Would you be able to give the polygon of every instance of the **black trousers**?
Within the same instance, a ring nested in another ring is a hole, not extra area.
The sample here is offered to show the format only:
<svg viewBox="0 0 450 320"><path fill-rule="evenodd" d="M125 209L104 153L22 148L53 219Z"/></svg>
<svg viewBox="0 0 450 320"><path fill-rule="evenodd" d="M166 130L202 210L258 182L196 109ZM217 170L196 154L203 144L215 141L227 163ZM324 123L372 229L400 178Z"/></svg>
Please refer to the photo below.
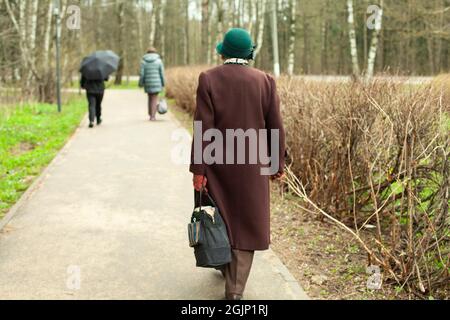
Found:
<svg viewBox="0 0 450 320"><path fill-rule="evenodd" d="M89 119L90 123L93 123L96 118L98 122L101 118L102 110L101 104L103 99L104 93L87 93L87 98L89 106Z"/></svg>

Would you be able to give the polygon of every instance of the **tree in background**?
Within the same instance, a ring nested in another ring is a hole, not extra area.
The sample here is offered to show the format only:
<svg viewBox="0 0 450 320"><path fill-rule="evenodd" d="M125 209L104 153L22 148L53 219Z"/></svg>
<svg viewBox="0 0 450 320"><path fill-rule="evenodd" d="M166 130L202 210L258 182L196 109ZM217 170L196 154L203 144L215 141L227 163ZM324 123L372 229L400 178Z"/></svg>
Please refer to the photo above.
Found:
<svg viewBox="0 0 450 320"><path fill-rule="evenodd" d="M381 72L408 75L430 75L450 71L450 0L387 0L372 2L365 0L358 1L346 0L165 0L60 0L62 19L62 55L63 77L66 82L72 82L78 73L79 64L82 58L95 50L112 49L121 56L121 67L115 81L119 83L138 73L140 61L145 49L153 44L161 53L167 66L193 64L220 63L213 48L230 26L248 28L256 42L255 66L267 71L274 71L274 39L271 31L272 17L272 4L276 4L277 36L279 51L279 63L281 71L290 74L353 74L371 76ZM55 32L52 10L52 0L0 0L0 80L7 85L21 86L25 96L34 97L42 101L52 101L54 96L54 62L55 50L53 40ZM81 10L81 30L72 30L66 27L69 5L78 5ZM368 11L369 6L374 4L383 9L378 21L373 19L373 11ZM369 21L373 21L375 29L366 28Z"/></svg>
<svg viewBox="0 0 450 320"><path fill-rule="evenodd" d="M353 4L353 0L347 0L348 20L348 29L350 44L350 52L352 63L352 73L354 77L359 77L360 73L360 69L358 59L358 54L356 37L355 26L355 22Z"/></svg>

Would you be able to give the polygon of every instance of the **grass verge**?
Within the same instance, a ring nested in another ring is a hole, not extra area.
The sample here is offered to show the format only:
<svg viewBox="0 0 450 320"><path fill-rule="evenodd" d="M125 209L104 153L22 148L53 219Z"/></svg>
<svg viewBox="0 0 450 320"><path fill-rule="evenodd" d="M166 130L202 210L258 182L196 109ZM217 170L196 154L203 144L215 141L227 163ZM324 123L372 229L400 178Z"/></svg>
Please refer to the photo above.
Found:
<svg viewBox="0 0 450 320"><path fill-rule="evenodd" d="M55 105L45 104L28 104L21 106L9 107L0 113L0 219L14 205L34 180L51 161L66 142L78 126L86 110L84 99L70 99L68 103L64 105L62 113L58 113Z"/></svg>

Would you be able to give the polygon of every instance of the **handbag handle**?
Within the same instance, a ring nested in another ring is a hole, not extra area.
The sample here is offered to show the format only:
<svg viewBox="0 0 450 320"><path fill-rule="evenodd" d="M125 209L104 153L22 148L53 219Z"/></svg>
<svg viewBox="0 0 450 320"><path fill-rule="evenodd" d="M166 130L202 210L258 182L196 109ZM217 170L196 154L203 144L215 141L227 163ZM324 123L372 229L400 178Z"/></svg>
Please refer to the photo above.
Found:
<svg viewBox="0 0 450 320"><path fill-rule="evenodd" d="M199 206L201 212L202 210L202 196L205 189L203 186L199 192ZM211 202L212 205L216 208L217 208L217 206L215 202L212 198L208 192L206 192L207 197L208 197Z"/></svg>

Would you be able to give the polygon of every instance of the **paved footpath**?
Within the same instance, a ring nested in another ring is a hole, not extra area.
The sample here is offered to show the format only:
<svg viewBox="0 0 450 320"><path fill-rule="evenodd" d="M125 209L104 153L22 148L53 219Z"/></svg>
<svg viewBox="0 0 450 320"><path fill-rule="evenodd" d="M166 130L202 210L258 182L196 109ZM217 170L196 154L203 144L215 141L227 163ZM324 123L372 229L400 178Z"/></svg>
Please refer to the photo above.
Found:
<svg viewBox="0 0 450 320"><path fill-rule="evenodd" d="M146 122L146 97L141 91L107 91L104 103L104 125L89 130L85 122L48 168L0 224L3 228L0 232L0 299L223 299L224 281L217 271L196 268L193 253L187 242L187 225L193 206L191 176L186 165L177 165L170 158L175 143L171 140L173 132L180 128L173 116L167 115L155 123ZM307 299L302 289L272 251L257 253L245 296L246 299Z"/></svg>

